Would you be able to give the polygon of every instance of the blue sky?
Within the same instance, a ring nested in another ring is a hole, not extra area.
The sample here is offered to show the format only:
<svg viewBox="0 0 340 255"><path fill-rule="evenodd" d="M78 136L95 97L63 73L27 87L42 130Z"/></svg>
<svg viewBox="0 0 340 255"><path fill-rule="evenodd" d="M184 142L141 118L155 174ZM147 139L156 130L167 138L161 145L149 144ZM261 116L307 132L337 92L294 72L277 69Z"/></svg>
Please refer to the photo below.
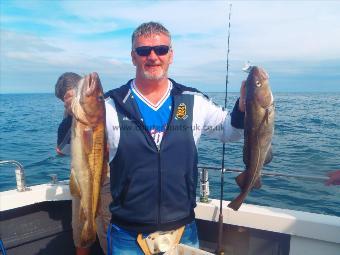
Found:
<svg viewBox="0 0 340 255"><path fill-rule="evenodd" d="M94 71L99 72L105 91L124 83L129 79L134 77L135 71L130 59L131 35L134 29L144 21L159 21L169 29L173 36L174 62L170 68L170 76L179 82L206 91L224 91L226 71L227 41L227 25L229 2L225 1L74 1L13 1L5 0L0 2L1 26L0 93L54 92L54 84L61 73L68 71L84 74ZM241 82L247 75L240 70L248 59L254 64L264 67L269 73L273 91L340 91L340 1L232 1L229 82L229 91L238 91Z"/></svg>

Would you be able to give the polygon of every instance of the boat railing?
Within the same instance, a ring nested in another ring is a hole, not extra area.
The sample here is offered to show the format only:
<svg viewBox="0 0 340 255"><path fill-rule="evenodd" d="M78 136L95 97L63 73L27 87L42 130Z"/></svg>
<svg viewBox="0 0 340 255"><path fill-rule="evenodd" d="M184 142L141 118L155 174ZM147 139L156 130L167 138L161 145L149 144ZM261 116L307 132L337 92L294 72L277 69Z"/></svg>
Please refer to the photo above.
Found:
<svg viewBox="0 0 340 255"><path fill-rule="evenodd" d="M209 202L209 185L208 172L209 170L218 171L222 171L221 167L205 166L198 166L198 170L200 171L200 202L206 203ZM278 177L293 178L302 180L317 181L327 181L329 178L326 176L301 175L292 174L279 172L275 172L261 171L261 175L264 176ZM239 169L225 168L224 167L223 172L224 173L242 173L244 170Z"/></svg>
<svg viewBox="0 0 340 255"><path fill-rule="evenodd" d="M200 198L201 202L208 202L209 190L208 170L220 171L223 170L219 167L207 166L197 166L200 171ZM22 164L17 161L13 160L0 160L0 165L5 164L11 164L16 166L15 171L17 191L22 192L28 190L28 188L26 185L24 168ZM267 176L284 177L300 179L316 181L326 181L329 177L321 176L301 175L287 174L289 173L270 172L262 171L261 175ZM244 170L228 168L224 168L222 173L242 173ZM56 185L58 179L56 174L51 174L51 183Z"/></svg>
<svg viewBox="0 0 340 255"><path fill-rule="evenodd" d="M16 179L17 191L22 192L27 190L28 189L26 185L24 169L23 165L17 161L13 160L0 160L0 165L5 164L10 164L15 165L15 173Z"/></svg>

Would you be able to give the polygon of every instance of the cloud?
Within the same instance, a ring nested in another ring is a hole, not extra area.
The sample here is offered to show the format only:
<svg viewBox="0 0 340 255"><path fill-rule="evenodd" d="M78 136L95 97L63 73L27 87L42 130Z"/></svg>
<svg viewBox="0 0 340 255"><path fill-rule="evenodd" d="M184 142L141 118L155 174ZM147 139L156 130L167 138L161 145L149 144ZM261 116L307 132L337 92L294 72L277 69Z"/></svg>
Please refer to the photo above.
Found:
<svg viewBox="0 0 340 255"><path fill-rule="evenodd" d="M336 32L339 28L340 3L334 2L289 2L277 1L273 2L263 1L242 1L233 3L232 12L232 35L231 40L236 59L248 57L266 59L274 58L279 59L296 57L313 59L340 55L340 34ZM195 45L195 40L202 40L224 48L226 43L228 4L223 1L141 1L136 4L128 1L112 2L105 1L100 3L86 2L80 6L74 2L65 2L64 8L77 17L88 20L123 21L119 26L130 28L150 19L163 22L178 40L178 45L186 41ZM196 37L190 38L195 33Z"/></svg>
<svg viewBox="0 0 340 255"><path fill-rule="evenodd" d="M72 71L82 75L96 70L101 76L105 90L112 89L113 84L123 84L127 78L134 74L134 69L131 64L114 58L114 54L106 56L108 45L102 46L99 51L91 51L93 44L89 43L70 42L68 43L62 39L42 38L37 36L25 34L20 34L13 31L1 31L2 37L1 46L1 59L0 72L1 70L0 82L1 86L0 93L27 92L51 92L58 76L62 73L68 71ZM90 55L85 53L90 51Z"/></svg>
<svg viewBox="0 0 340 255"><path fill-rule="evenodd" d="M19 34L15 32L11 31L1 30L1 33L3 45L2 46L5 52L13 51L28 52L26 51L35 52L58 52L62 51L62 49L57 47L52 46L42 39L33 35L27 34Z"/></svg>
<svg viewBox="0 0 340 255"><path fill-rule="evenodd" d="M175 57L171 72L172 76L204 89L208 83L211 90L219 89L224 82L226 70L227 42L228 3L224 1L61 1L44 2L38 1L21 2L23 1L2 3L1 18L1 63L1 84L7 86L23 82L17 74L28 73L36 77L42 77L42 71L50 75L48 80L53 80L60 72L73 71L84 73L97 70L109 84L121 83L133 76L134 70L130 58L130 37L134 28L142 22L153 20L162 22L172 32ZM281 79L305 77L327 66L336 73L332 66L339 66L340 58L340 19L340 3L331 1L296 2L240 1L232 3L230 53L229 57L231 87L236 90L244 76L240 69L246 60L265 66L270 72L278 75ZM34 87L35 83L44 84L43 80L37 78L29 82ZM333 78L332 73L325 71L320 73L323 78L327 73Z"/></svg>

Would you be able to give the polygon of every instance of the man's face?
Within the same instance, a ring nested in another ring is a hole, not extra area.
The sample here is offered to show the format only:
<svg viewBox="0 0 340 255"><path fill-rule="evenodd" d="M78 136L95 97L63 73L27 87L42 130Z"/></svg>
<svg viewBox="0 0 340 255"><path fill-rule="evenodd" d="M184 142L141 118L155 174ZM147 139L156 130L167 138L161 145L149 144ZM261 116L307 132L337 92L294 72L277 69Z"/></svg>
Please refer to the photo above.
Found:
<svg viewBox="0 0 340 255"><path fill-rule="evenodd" d="M169 66L172 62L173 58L173 52L171 48L170 48L168 53L164 55L157 55L153 49L148 56L140 56L133 50L131 51L132 61L136 68L136 77L140 77L146 79L155 80L159 80L167 77L168 70ZM133 49L143 46L152 46L165 45L170 46L170 40L168 36L163 34L154 34L150 36L145 36L137 37L133 46Z"/></svg>

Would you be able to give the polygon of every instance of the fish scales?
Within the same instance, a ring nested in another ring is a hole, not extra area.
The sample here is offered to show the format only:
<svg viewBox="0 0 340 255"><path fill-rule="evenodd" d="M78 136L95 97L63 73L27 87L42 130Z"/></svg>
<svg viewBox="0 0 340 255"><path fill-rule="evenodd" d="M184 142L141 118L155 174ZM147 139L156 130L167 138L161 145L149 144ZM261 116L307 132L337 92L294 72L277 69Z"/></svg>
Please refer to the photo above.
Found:
<svg viewBox="0 0 340 255"><path fill-rule="evenodd" d="M272 160L272 155L271 142L274 130L274 117L275 113L274 106L274 100L269 83L269 77L265 70L259 67L253 66L246 80L246 104L244 126L244 137L243 160L245 164L245 171L238 176L237 175L236 181L242 192L233 200L227 206L237 211L252 188L261 188L261 168Z"/></svg>
<svg viewBox="0 0 340 255"><path fill-rule="evenodd" d="M80 236L76 237L83 248L92 244L96 239L96 228L95 217L96 219L99 204L100 190L103 176L106 175L108 168L108 157L106 141L105 106L103 95L103 90L97 73L91 73L83 78L78 84L77 88L77 92L72 102L72 111L73 115L71 145L71 166L70 187L71 195L80 200L79 206L73 207L75 217L77 217L79 231L75 232Z"/></svg>

